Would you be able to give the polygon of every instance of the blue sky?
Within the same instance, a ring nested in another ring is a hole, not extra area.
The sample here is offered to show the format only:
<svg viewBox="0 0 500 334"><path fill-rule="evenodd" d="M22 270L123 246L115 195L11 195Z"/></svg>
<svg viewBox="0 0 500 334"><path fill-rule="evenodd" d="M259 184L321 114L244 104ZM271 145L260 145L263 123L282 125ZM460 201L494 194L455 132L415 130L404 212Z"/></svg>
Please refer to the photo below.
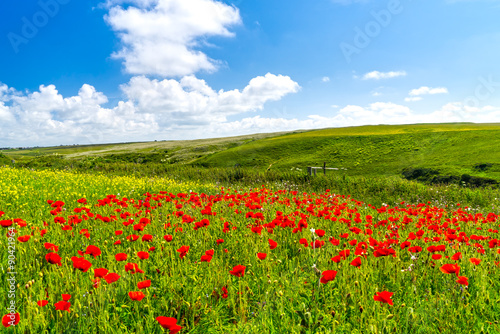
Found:
<svg viewBox="0 0 500 334"><path fill-rule="evenodd" d="M0 147L35 146L201 138L288 130L375 124L400 124L430 122L500 122L500 24L500 0L378 0L317 0L313 1L249 0L224 1L202 0L43 0L37 1L27 0L21 5L3 1L0 6Z"/></svg>

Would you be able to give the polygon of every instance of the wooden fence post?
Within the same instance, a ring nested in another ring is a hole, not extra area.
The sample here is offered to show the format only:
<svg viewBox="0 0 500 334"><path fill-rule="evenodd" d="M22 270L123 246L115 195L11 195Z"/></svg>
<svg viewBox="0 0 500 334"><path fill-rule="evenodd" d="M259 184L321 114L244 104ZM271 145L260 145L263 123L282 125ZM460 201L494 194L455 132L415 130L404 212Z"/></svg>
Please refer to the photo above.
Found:
<svg viewBox="0 0 500 334"><path fill-rule="evenodd" d="M323 170L325 176L326 174L326 162L324 162L323 166Z"/></svg>
<svg viewBox="0 0 500 334"><path fill-rule="evenodd" d="M307 167L309 176L312 176L312 167Z"/></svg>

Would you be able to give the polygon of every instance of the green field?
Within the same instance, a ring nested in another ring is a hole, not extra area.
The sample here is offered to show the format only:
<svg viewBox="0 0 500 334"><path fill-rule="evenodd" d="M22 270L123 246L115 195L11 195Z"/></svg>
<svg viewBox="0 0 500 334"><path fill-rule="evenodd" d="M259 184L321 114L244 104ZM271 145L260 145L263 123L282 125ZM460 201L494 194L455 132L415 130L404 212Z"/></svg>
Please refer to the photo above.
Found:
<svg viewBox="0 0 500 334"><path fill-rule="evenodd" d="M117 171L129 170L123 164L130 166L146 165L155 169L159 174L173 166L228 167L240 166L262 171L271 169L283 172L296 168L304 170L309 166L322 166L325 161L327 166L340 169L331 173L352 176L401 176L404 169L411 168L429 168L438 172L442 175L460 176L464 174L500 181L500 124L436 124L367 126L306 131L298 133L281 133L189 141L174 141L107 145L59 147L4 151L4 164L13 159L19 164L34 167L75 168L81 170L90 169L103 164L109 173L115 165Z"/></svg>
<svg viewBox="0 0 500 334"><path fill-rule="evenodd" d="M8 314L2 315L3 332L22 333L186 333L484 333L499 333L500 217L500 124L428 124L396 126L369 126L188 141L113 144L4 150L0 156L0 224L7 237L1 239L1 285L0 305L9 305L14 297L17 316L10 327ZM309 176L305 167L323 165L340 168Z"/></svg>

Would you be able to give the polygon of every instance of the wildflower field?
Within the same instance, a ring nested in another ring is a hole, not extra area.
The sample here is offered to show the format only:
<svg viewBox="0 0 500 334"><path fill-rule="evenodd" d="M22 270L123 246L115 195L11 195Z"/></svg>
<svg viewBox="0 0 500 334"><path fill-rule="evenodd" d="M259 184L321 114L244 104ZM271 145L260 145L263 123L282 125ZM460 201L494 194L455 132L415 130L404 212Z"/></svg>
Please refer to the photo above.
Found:
<svg viewBox="0 0 500 334"><path fill-rule="evenodd" d="M443 205L433 202L384 204L375 206L331 189L316 192L287 189L271 185L241 189L191 181L180 182L164 178L142 178L79 174L60 171L33 171L25 169L0 168L1 271L2 332L25 333L411 333L500 333L500 218L496 205L486 206L492 210L469 208L464 204Z"/></svg>

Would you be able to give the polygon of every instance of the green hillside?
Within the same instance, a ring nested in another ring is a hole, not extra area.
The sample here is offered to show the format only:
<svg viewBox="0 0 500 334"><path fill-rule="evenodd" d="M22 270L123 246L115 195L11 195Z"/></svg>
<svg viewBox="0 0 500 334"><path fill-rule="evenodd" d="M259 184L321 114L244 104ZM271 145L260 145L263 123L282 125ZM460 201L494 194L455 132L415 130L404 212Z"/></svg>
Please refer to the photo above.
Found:
<svg viewBox="0 0 500 334"><path fill-rule="evenodd" d="M295 132L288 132L268 133L238 136L232 137L191 140L179 140L144 142L88 145L76 145L48 147L23 148L4 150L2 153L10 158L21 161L27 161L35 159L46 160L49 155L52 158L57 157L72 160L78 160L92 158L102 158L110 162L115 161L119 161L147 163L151 162L182 163L188 163L209 154L222 151L231 148L247 143L265 138L291 133L297 133Z"/></svg>
<svg viewBox="0 0 500 334"><path fill-rule="evenodd" d="M1 164L11 164L11 158L17 167L71 169L83 171L102 171L119 174L138 173L142 175L170 174L191 165L196 171L202 167L219 168L233 170L235 166L256 172L272 171L305 175L308 166L322 166L325 161L328 167L339 169L327 171L331 175L377 177L395 176L408 178L435 183L447 183L488 184L500 180L500 124L453 123L448 124L387 125L334 128L317 130L248 135L244 136L197 140L169 141L73 146L4 150ZM470 176L484 179L471 180Z"/></svg>
<svg viewBox="0 0 500 334"><path fill-rule="evenodd" d="M351 175L380 176L400 175L404 168L431 168L446 174L459 175L466 174L500 180L500 124L418 124L420 125L370 126L326 129L263 139L213 154L198 160L197 164L208 167L231 167L236 165L266 169L272 164L272 169L284 169L299 168L304 169L308 166L322 166L325 161L328 167L335 167L342 170L329 172Z"/></svg>

